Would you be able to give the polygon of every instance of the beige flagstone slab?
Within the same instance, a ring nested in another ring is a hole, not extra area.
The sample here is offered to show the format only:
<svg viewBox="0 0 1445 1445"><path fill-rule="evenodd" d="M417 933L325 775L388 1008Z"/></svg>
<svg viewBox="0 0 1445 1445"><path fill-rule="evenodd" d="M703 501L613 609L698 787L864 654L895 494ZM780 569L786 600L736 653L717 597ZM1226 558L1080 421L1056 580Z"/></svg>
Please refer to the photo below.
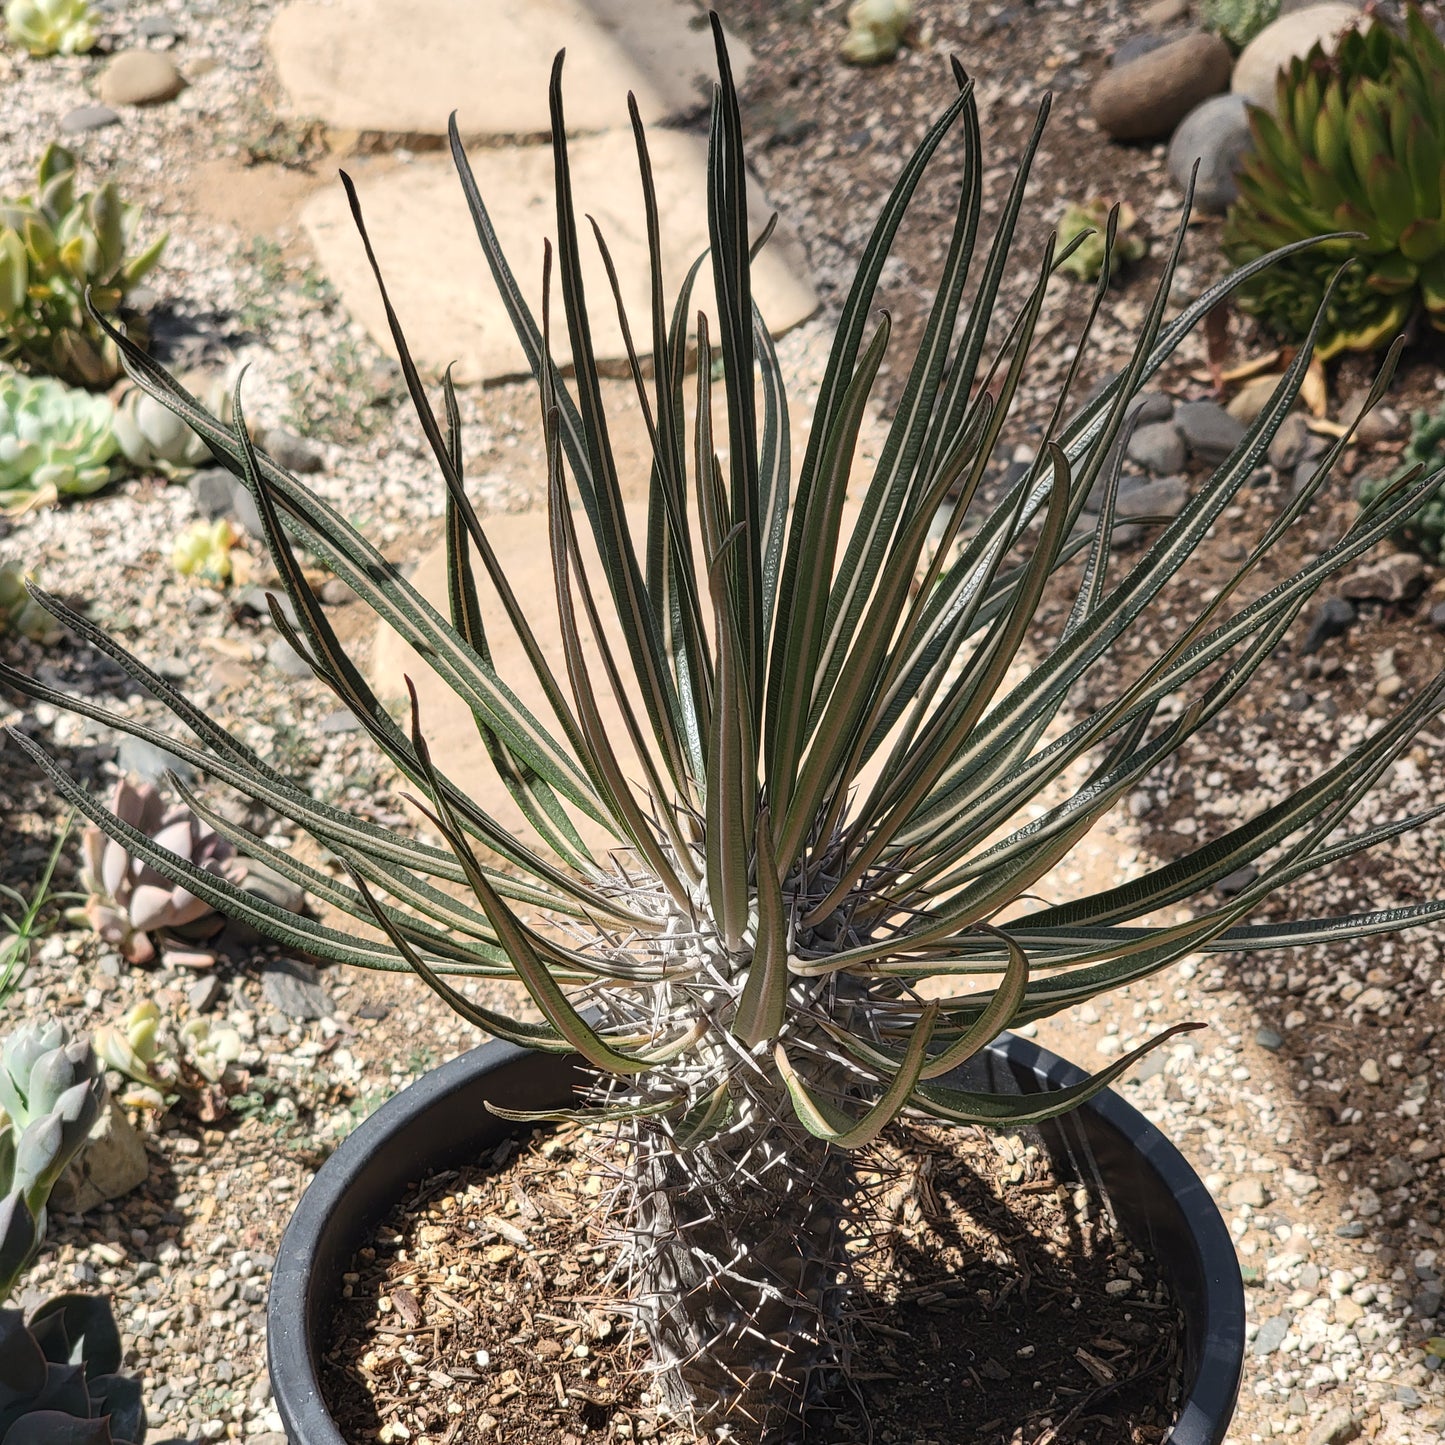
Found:
<svg viewBox="0 0 1445 1445"><path fill-rule="evenodd" d="M387 625L378 627L369 671L376 694L389 703L406 698L405 678L410 678L417 690L422 730L436 764L484 810L534 847L538 842L487 756L469 709L446 682ZM488 517L484 528L550 666L570 704L571 694L559 628L546 513L535 510ZM563 735L507 616L478 559L474 556L483 622L497 672L525 706L559 740ZM574 513L587 578L597 594L608 640L625 678L631 674L625 644L616 623L586 516L578 507ZM596 645L587 633L584 646L597 686L599 710L629 777L640 773L628 744L622 714L604 679ZM444 543L420 558L410 581L433 606L447 616L446 551ZM619 843L607 830L569 808L585 843L602 858ZM637 537L645 535L647 503L627 503L628 522ZM645 713L638 719L646 729Z"/></svg>
<svg viewBox="0 0 1445 1445"><path fill-rule="evenodd" d="M404 164L386 158L353 169L366 223L396 311L418 364L436 374L455 363L457 379L470 382L530 374L524 356L498 294L450 159L424 155ZM594 350L602 361L623 365L626 354L606 271L585 216L595 217L613 258L635 345L643 355L651 351L650 285L641 186L631 134L616 132L572 141L569 152ZM540 325L543 239L557 232L549 145L471 150L471 165L511 268ZM706 144L696 136L653 129L649 142L660 216L665 292L669 309L688 268L707 245ZM383 307L342 189L335 185L317 193L304 207L301 219L322 266L351 312L389 352L391 342ZM753 265L754 298L775 335L805 320L818 306L800 247L781 227ZM571 361L555 266L553 278L553 355L560 365ZM755 235L772 213L759 184L749 183L749 213ZM692 306L715 316L710 267L703 265Z"/></svg>
<svg viewBox="0 0 1445 1445"><path fill-rule="evenodd" d="M269 44L290 110L344 131L445 136L448 116L454 108L464 137L536 137L549 132L548 83L554 56L566 47L565 98L568 130L579 133L627 126L626 95L635 92L644 121L651 124L689 114L707 101L717 68L704 8L691 0L343 0L334 4L292 3L279 12L269 32ZM751 60L747 45L729 36L730 62L740 84Z"/></svg>

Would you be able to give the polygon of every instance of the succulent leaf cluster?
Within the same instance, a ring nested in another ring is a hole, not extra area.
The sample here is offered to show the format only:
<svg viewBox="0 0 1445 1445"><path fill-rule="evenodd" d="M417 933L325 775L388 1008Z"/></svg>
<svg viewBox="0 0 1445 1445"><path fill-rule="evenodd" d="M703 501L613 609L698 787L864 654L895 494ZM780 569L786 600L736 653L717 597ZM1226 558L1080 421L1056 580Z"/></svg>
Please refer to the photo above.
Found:
<svg viewBox="0 0 1445 1445"><path fill-rule="evenodd" d="M842 54L849 63L859 65L873 65L892 59L896 55L913 20L913 0L852 0L846 15L848 31L842 43Z"/></svg>
<svg viewBox="0 0 1445 1445"><path fill-rule="evenodd" d="M96 43L99 17L87 0L10 0L5 9L5 19L9 38L26 49L34 57L44 57L56 54L79 55L90 51Z"/></svg>
<svg viewBox="0 0 1445 1445"><path fill-rule="evenodd" d="M0 367L0 513L15 514L52 503L62 496L87 496L101 489L118 475L118 444L114 429L115 410L105 397L89 393L49 377L28 377Z"/></svg>
<svg viewBox="0 0 1445 1445"><path fill-rule="evenodd" d="M82 832L82 887L90 894L81 915L102 938L116 947L129 962L148 963L157 956L152 934L196 923L214 911L213 904L190 890L150 862L152 850L215 878L238 884L244 875L234 846L183 804L168 806L158 789L149 782L134 783L124 778L118 784L111 804L113 813L146 847L139 850L93 826Z"/></svg>
<svg viewBox="0 0 1445 1445"><path fill-rule="evenodd" d="M140 388L131 387L120 399L116 408L115 429L120 448L127 461L139 471L154 471L175 479L211 462L213 456L204 441L179 417ZM187 378L187 385L199 395L213 414L230 420L231 378L193 375Z"/></svg>
<svg viewBox="0 0 1445 1445"><path fill-rule="evenodd" d="M1139 218L1131 206L1124 202L1116 206L1103 198L1096 197L1082 203L1072 202L1066 207L1057 229L1058 243L1064 253L1059 261L1060 268L1082 281L1093 282L1099 279L1107 261L1112 273L1142 259L1148 252L1148 240L1135 229Z"/></svg>
<svg viewBox="0 0 1445 1445"><path fill-rule="evenodd" d="M26 585L34 575L20 563L0 563L0 635L11 633L47 645L59 640L63 633L50 615L31 598Z"/></svg>
<svg viewBox="0 0 1445 1445"><path fill-rule="evenodd" d="M239 535L228 519L222 517L211 522L197 521L185 529L176 539L171 555L172 565L182 575L213 584L222 584L230 580L232 573L231 550L239 539Z"/></svg>
<svg viewBox="0 0 1445 1445"><path fill-rule="evenodd" d="M683 277L665 277L647 135L632 107L653 299L628 362L653 448L647 521L628 521L590 326L583 268L584 235L571 195L560 57L550 90L557 207L538 311L517 286L455 126L450 147L483 251L534 373L544 425L558 662L543 643L538 598L518 596L465 487L461 408L449 378L430 393L388 308L402 372L446 492L447 600L439 611L335 507L253 447L239 400L229 428L130 342L120 344L134 379L186 419L252 495L296 621L275 606L274 623L408 780L431 838L415 838L322 802L87 619L41 593L43 604L174 711L195 740L181 741L0 665L0 682L153 742L309 832L347 871L338 877L275 847L181 787L195 816L349 920L346 928L288 914L89 795L33 739L12 734L67 800L123 845L123 855L290 947L359 966L414 970L470 1024L529 1048L582 1055L600 1080L589 1116L614 1119L627 1136L632 1295L669 1409L742 1442L787 1432L850 1359L850 1160L906 1109L952 1123L1015 1127L1072 1108L1106 1087L1169 1030L1075 1086L1028 1100L986 1092L956 1072L1004 1028L1056 1013L1200 952L1242 953L1367 936L1445 919L1444 899L1335 918L1248 920L1275 890L1429 818L1351 830L1358 804L1445 698L1445 675L1425 684L1399 713L1307 782L1175 860L1095 893L1071 887L1063 866L1097 822L1192 741L1202 745L1327 580L1373 548L1424 495L1411 483L1261 590L1257 569L1307 510L1350 438L1342 437L1228 577L1156 648L1144 635L1225 510L1239 499L1301 391L1316 337L1309 335L1242 441L1132 563L1112 546L1126 427L1136 398L1202 319L1278 257L1260 258L1165 320L1188 227L1182 217L1129 356L1104 385L1080 397L1108 267L1023 473L991 492L1011 412L1060 347L1037 333L1060 256L1052 237L1024 260L1013 240L1049 108L1045 102L992 232L981 234L986 170L973 84L955 67L956 90L903 168L877 219L840 312L806 440L795 444L783 367L751 290L752 251L741 116L721 28L714 18L720 80L713 97L707 180L710 248ZM303 553L351 587L462 699L527 831L486 811L430 747L420 701L398 722L346 651L308 585ZM852 511L860 432L891 335L878 290L898 229L930 163L954 131L958 210L917 350L892 365L902 385ZM504 977L525 985L541 1023L483 1006L457 982ZM491 637L513 633L527 662L503 673ZM1226 900L1215 885L1249 863L1255 880ZM694 282L710 267L714 314L694 309ZM555 330L566 329L572 373L552 361ZM1003 280L1023 264L1027 288L1015 303ZM589 847L582 823L612 839Z"/></svg>
<svg viewBox="0 0 1445 1445"><path fill-rule="evenodd" d="M1238 177L1238 199L1226 217L1222 246L1232 263L1247 264L1275 249L1316 235L1331 237L1262 273L1240 291L1239 303L1292 340L1306 335L1322 302L1326 313L1317 351L1325 359L1343 350L1379 350L1417 317L1445 331L1445 56L1445 45L1417 6L1410 7L1402 34L1383 23L1346 31L1332 53L1317 45L1279 74L1275 113L1256 107L1249 116L1255 146ZM1325 302L1332 277L1349 260L1356 263Z"/></svg>
<svg viewBox="0 0 1445 1445"><path fill-rule="evenodd" d="M1369 507L1402 482L1411 470L1419 468L1424 475L1439 478L1438 485L1423 498L1420 507L1403 521L1395 534L1398 540L1416 548L1433 561L1438 562L1445 558L1445 408L1433 414L1421 409L1412 416L1411 435L1396 470L1385 477L1367 479L1359 486L1358 497L1363 507Z"/></svg>
<svg viewBox="0 0 1445 1445"><path fill-rule="evenodd" d="M147 1427L140 1380L120 1373L123 1346L108 1298L67 1293L45 1301L27 1317L18 1309L0 1308L0 1376L5 1386L0 1402L0 1445L144 1445Z"/></svg>
<svg viewBox="0 0 1445 1445"><path fill-rule="evenodd" d="M149 1090L162 1094L168 1085L151 1069L160 1056L160 1010L153 1000L145 999L132 1006L119 1023L102 1025L93 1032L93 1046L105 1065Z"/></svg>
<svg viewBox="0 0 1445 1445"><path fill-rule="evenodd" d="M19 1275L27 1267L45 1234L46 1204L54 1185L88 1137L107 1101L103 1074L87 1035L73 1036L59 1021L22 1027L11 1034L0 1048L0 1195L0 1300L8 1297Z"/></svg>
<svg viewBox="0 0 1445 1445"><path fill-rule="evenodd" d="M121 372L117 350L86 306L108 317L119 313L127 294L158 261L168 238L164 234L134 252L141 218L139 205L124 203L111 181L91 193L77 193L75 156L63 147L52 143L40 161L34 195L0 202L0 360L92 390L110 385Z"/></svg>
<svg viewBox="0 0 1445 1445"><path fill-rule="evenodd" d="M1262 30L1279 16L1280 0L1204 0L1200 15L1200 23L1204 29L1215 32L1237 49L1242 49Z"/></svg>

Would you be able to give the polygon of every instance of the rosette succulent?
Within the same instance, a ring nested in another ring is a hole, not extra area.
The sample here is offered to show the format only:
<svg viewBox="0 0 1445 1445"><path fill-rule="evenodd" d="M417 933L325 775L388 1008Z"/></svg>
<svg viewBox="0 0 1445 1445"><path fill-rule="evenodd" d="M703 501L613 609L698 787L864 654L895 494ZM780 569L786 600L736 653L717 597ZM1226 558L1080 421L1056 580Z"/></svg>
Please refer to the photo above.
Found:
<svg viewBox="0 0 1445 1445"><path fill-rule="evenodd" d="M232 844L182 804L168 807L155 785L120 780L112 802L113 813L146 844L140 851L129 850L125 841L109 838L98 828L88 826L82 834L82 886L90 895L79 915L131 963L148 963L157 955L150 934L195 923L213 912L213 905L152 867L144 856L154 847L213 877L237 883L245 876Z"/></svg>
<svg viewBox="0 0 1445 1445"><path fill-rule="evenodd" d="M200 466L210 464L213 456L205 443L184 421L141 389L132 387L121 398L116 408L115 429L121 451L132 466L141 471L157 471L171 478L180 477ZM186 378L187 386L205 399L205 403L214 414L229 419L231 385L227 377L193 375Z"/></svg>
<svg viewBox="0 0 1445 1445"><path fill-rule="evenodd" d="M85 1143L107 1102L102 1070L86 1035L74 1036L59 1022L24 1027L11 1034L0 1048L0 1210L0 1300L8 1297L19 1275L31 1261L46 1231L46 1200L68 1164Z"/></svg>
<svg viewBox="0 0 1445 1445"><path fill-rule="evenodd" d="M54 502L61 496L87 496L99 490L117 475L117 441L113 427L114 409L107 399L66 385L53 378L24 376L0 368L0 513L14 514Z"/></svg>
<svg viewBox="0 0 1445 1445"><path fill-rule="evenodd" d="M55 54L74 55L84 54L93 48L96 42L99 17L87 0L9 0L4 12L9 38L29 51L32 56L43 57Z"/></svg>
<svg viewBox="0 0 1445 1445"><path fill-rule="evenodd" d="M1142 259L1148 252L1148 243L1144 236L1136 232L1137 214L1126 202L1115 207L1106 199L1094 198L1083 203L1069 203L1058 225L1058 241L1069 253L1060 261L1060 267L1080 280L1094 282L1100 277L1107 259L1114 275L1123 267Z"/></svg>
<svg viewBox="0 0 1445 1445"><path fill-rule="evenodd" d="M55 143L46 150L38 169L35 195L0 203L0 359L92 389L108 386L120 373L118 353L86 305L109 317L119 314L128 291L157 263L167 239L164 234L133 254L141 208L122 202L112 182L91 193L76 194L75 156Z"/></svg>
<svg viewBox="0 0 1445 1445"><path fill-rule="evenodd" d="M121 1340L109 1301L105 1297L67 1294L51 1298L35 1309L27 1320L21 1310L0 1308L0 1379L5 1384L0 1400L0 1445L144 1445L147 1427L140 1380L119 1373L123 1356Z"/></svg>
<svg viewBox="0 0 1445 1445"><path fill-rule="evenodd" d="M1279 74L1275 114L1256 107L1250 117L1255 149L1238 176L1238 199L1226 217L1222 246L1229 260L1244 265L1283 245L1327 233L1358 232L1358 236L1335 235L1280 262L1242 287L1239 302L1291 340L1306 335L1322 302L1326 306L1318 350L1323 359L1345 349L1367 351L1383 347L1417 317L1445 331L1445 67L1445 45L1419 9L1411 6L1401 35L1384 23L1347 31L1332 54L1317 45ZM1346 261L1356 262L1325 301L1332 278Z"/></svg>
<svg viewBox="0 0 1445 1445"><path fill-rule="evenodd" d="M876 64L894 58L913 19L913 0L853 0L846 14L848 32L843 41L842 52L848 62L860 65Z"/></svg>
<svg viewBox="0 0 1445 1445"><path fill-rule="evenodd" d="M407 779L429 837L418 837L324 802L90 621L43 595L41 600L182 719L192 743L0 665L4 684L158 744L305 829L347 872L315 868L182 789L197 816L323 902L342 926L287 914L105 807L28 736L11 734L66 798L152 870L289 947L357 966L414 970L471 1024L530 1048L580 1055L597 1074L589 1117L613 1120L628 1146L613 1224L626 1235L633 1308L650 1345L658 1400L689 1425L745 1441L794 1437L810 1406L840 1389L856 1350L849 1260L860 1185L852 1159L906 1109L957 1125L1017 1126L1063 1111L1105 1088L1169 1030L1077 1086L1028 1100L981 1092L954 1071L1005 1027L1050 1015L1200 952L1242 953L1365 936L1445 919L1440 898L1345 918L1248 919L1276 889L1423 820L1357 827L1359 801L1443 704L1445 675L1319 773L1240 822L1202 820L1197 849L1095 893L1072 884L1066 862L1099 819L1142 785L1165 788L1180 747L1227 748L1234 703L1328 579L1366 553L1419 501L1424 483L1401 487L1292 569L1277 554L1349 441L1342 437L1243 559L1204 598L1179 583L1223 514L1242 497L1309 371L1311 335L1236 449L1128 566L1112 545L1124 436L1135 400L1197 324L1267 264L1258 261L1166 319L1188 223L1181 219L1131 352L1101 386L1078 398L1105 281L1074 348L1037 329L1061 254L1043 241L1016 302L1002 283L1020 267L1014 238L1048 106L984 231L986 166L973 87L959 68L943 111L902 166L843 300L806 440L795 453L785 372L751 289L753 249L741 116L720 25L714 20L720 79L713 96L707 178L710 247L684 276L667 277L646 132L632 109L653 302L626 334L645 337L652 363L628 356L652 451L647 517L628 517L592 335L558 58L551 91L557 246L545 248L540 308L529 304L509 267L455 126L450 146L481 246L535 376L544 426L552 596L519 596L465 487L461 408L448 378L433 397L390 310L403 375L446 492L447 596L433 604L333 504L254 449L239 400L229 429L138 349L121 343L133 376L194 426L251 494L296 622L274 605L274 623ZM463 702L527 829L486 809L431 748L421 702L399 723L351 657L307 583L307 553L393 626ZM931 160L961 156L955 219L916 350L891 361L901 388L870 466L859 460L860 431L891 334L878 289L899 226ZM992 490L1011 412L1043 383L1054 389L1023 474ZM492 977L521 981L541 1021L506 1016L457 984ZM707 266L717 299L711 315L695 310L693 283ZM1259 871L1227 899L1215 885L1249 863ZM554 332L566 329L571 372L552 361ZM1144 631L1165 608L1177 629ZM553 618L560 654L538 632Z"/></svg>
<svg viewBox="0 0 1445 1445"><path fill-rule="evenodd" d="M1359 487L1358 498L1363 506L1369 507L1398 483L1412 469L1419 467L1427 474L1442 477L1439 486L1424 497L1420 508L1404 520L1395 534L1398 540L1416 548L1433 561L1438 562L1445 558L1445 474L1445 409L1433 414L1420 410L1413 415L1410 439L1400 459L1400 466L1387 477L1366 479Z"/></svg>

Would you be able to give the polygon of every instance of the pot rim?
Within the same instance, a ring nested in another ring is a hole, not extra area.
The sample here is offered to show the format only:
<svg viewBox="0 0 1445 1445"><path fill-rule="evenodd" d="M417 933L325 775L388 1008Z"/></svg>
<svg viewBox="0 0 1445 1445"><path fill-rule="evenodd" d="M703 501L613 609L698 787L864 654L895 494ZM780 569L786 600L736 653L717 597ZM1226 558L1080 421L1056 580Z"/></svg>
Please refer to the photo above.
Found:
<svg viewBox="0 0 1445 1445"><path fill-rule="evenodd" d="M445 1151L404 1148L419 1143L418 1121L470 1095L486 1078L524 1071L554 1081L559 1105L572 1097L573 1083L582 1076L575 1057L544 1054L493 1039L429 1071L372 1112L329 1156L304 1192L278 1247L267 1304L267 1352L274 1402L293 1445L348 1445L331 1418L320 1389L318 1336L341 1273L369 1231L402 1194L408 1181L468 1159L518 1127L474 1108L469 1113L477 1126L469 1138L450 1137ZM1194 1169L1164 1133L1110 1088L1049 1125L1084 1182L1098 1186L1133 1239L1159 1258L1185 1313L1194 1376L1168 1439L1171 1445L1220 1445L1233 1413L1242 1374L1245 1342L1244 1291L1234 1247L1221 1213ZM1004 1033L977 1059L993 1088L1009 1080L1057 1088L1081 1082L1084 1070L1030 1040ZM1156 1180L1177 1217L1157 1232L1137 1172L1110 1191L1097 1163L1098 1144L1111 1138L1127 1148ZM348 1196L384 1167L387 1182L369 1190L385 1201L379 1210L349 1208ZM378 1157L399 1148L408 1156L405 1167ZM323 1249L333 1257L326 1279L315 1258ZM1183 1275L1196 1274L1193 1288L1184 1288ZM1174 1253L1182 1243L1189 1258Z"/></svg>

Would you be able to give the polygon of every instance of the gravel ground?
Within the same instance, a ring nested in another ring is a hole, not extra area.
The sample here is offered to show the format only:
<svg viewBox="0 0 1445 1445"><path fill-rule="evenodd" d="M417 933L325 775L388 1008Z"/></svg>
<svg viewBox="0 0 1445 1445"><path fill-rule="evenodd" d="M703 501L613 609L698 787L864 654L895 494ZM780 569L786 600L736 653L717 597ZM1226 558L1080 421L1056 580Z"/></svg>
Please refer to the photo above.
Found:
<svg viewBox="0 0 1445 1445"><path fill-rule="evenodd" d="M1252 1342L1233 1443L1297 1434L1316 1445L1356 1438L1417 1445L1445 1434L1440 1309L1443 970L1436 940L1409 936L1366 948L1193 964L1038 1029L1042 1039L1088 1065L1179 1019L1207 1017L1212 1027L1156 1054L1124 1087L1204 1173L1232 1222L1248 1284ZM24 1013L50 1008L83 1025L117 1018L135 999L154 998L173 1028L202 1011L242 1033L244 1088L220 1119L178 1109L148 1127L149 1184L84 1219L60 1218L26 1293L81 1285L110 1291L145 1381L155 1440L280 1439L265 1377L262 1313L268 1269L290 1206L327 1150L384 1096L474 1039L414 981L327 971L330 1017L292 1018L264 951L238 945L213 973L136 968L73 932L45 942L22 992ZM315 485L404 561L436 534L442 493L398 404L395 368L342 313L289 220L285 198L332 170L307 127L277 124L263 35L274 5L217 0L211 6L112 6L102 43L165 50L193 83L174 103L125 113L120 124L69 138L89 176L113 175L172 241L151 285L157 349L173 366L248 364L247 408L258 424L306 435ZM837 66L838 6L749 2L727 7L759 54L744 105L762 178L805 240L824 303L836 305L870 209L947 87L942 56L957 49L978 79L990 145L1016 150L1043 85L1057 94L1026 235L1083 188L1126 190L1156 238L1173 224L1161 149L1106 149L1082 116L1086 86L1128 24L1123 3L1016 7L920 3L924 38L893 66L863 74ZM0 561L21 559L171 675L252 745L281 752L326 797L400 821L405 814L376 758L321 689L279 668L270 624L228 595L182 583L167 564L172 538L195 512L187 489L139 477L102 496L0 525ZM1260 678L1262 701L1139 795L1098 847L1078 860L1080 880L1109 881L1256 807L1269 790L1357 738L1380 706L1441 666L1441 642L1420 611L1365 605L1358 626L1308 659L1289 649ZM105 56L28 63L7 49L0 57L0 191L27 190L42 145L92 93ZM532 391L515 385L463 394L469 466L485 510L522 508L538 496ZM1402 843L1286 900L1300 912L1415 899L1439 888L1439 834ZM32 768L0 744L0 882L27 887L45 858L58 812ZM942 180L925 188L887 280L900 339L915 332L951 203ZM5 660L155 721L156 707L89 649L72 641L47 649L5 638ZM115 739L78 720L0 697L0 722L18 723L101 787L113 775ZM1442 742L1432 734L1397 768L1366 822L1442 799ZM1141 313L1155 259L1111 306L1098 338L1100 363L1116 355ZM1062 344L1029 385L1034 415L1058 378L1080 297L1064 290L1044 314ZM826 315L782 342L805 403L826 348ZM1182 286L1192 289L1218 270L1212 221L1196 228ZM1405 367L1401 410L1434 394L1438 357ZM1162 380L1178 396L1203 396L1198 345ZM1242 506L1214 539L1221 567L1251 520ZM342 598L331 603L341 634L366 648L365 628ZM1347 498L1344 481L1300 546L1314 544ZM1349 362L1333 380L1337 402L1362 380ZM1209 557L1189 587L1209 585Z"/></svg>

